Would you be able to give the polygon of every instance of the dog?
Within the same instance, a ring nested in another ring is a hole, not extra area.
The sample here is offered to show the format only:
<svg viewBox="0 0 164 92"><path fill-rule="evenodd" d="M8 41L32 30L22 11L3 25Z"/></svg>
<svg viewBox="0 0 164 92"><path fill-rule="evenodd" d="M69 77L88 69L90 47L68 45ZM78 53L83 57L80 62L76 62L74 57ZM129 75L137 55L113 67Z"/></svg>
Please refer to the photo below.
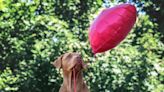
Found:
<svg viewBox="0 0 164 92"><path fill-rule="evenodd" d="M85 83L83 79L83 75L82 70L87 68L87 64L84 64L84 63L80 54L75 52L71 53L66 53L57 58L58 59L51 63L57 68L62 69L63 73L63 83L59 90L59 92L90 92Z"/></svg>

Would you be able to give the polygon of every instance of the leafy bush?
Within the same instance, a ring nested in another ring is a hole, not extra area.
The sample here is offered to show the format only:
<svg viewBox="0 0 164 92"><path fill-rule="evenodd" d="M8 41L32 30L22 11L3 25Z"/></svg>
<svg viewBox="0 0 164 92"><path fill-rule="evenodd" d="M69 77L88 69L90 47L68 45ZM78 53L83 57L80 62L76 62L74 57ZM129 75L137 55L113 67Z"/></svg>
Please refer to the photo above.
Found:
<svg viewBox="0 0 164 92"><path fill-rule="evenodd" d="M89 46L88 35L88 31L89 21L93 20L93 15L101 8L102 2L101 0L83 0L77 1L71 0L67 1L59 0L61 1L45 0L42 1L38 0L34 0L26 2L23 0L7 0L3 1L4 5L2 9L0 6L0 48L1 48L0 55L0 90L4 91L27 92L57 92L62 82L62 78L59 71L54 68L50 63L54 60L60 55L66 52L71 52L76 51L81 53L85 61L90 61L90 68L84 71L85 79L88 85L92 92L158 92L162 92L164 88L164 68L163 59L164 45L159 39L163 36L157 32L158 28L158 24L154 23L149 20L149 16L145 14L139 14L137 23L134 28L125 40L118 46L114 49L101 54L98 54L96 59L91 55L91 47Z"/></svg>
<svg viewBox="0 0 164 92"><path fill-rule="evenodd" d="M0 90L3 92L17 91L18 90L18 86L16 84L19 78L19 76L14 76L11 70L9 70L11 69L7 67L3 72L0 72L1 76L0 74Z"/></svg>

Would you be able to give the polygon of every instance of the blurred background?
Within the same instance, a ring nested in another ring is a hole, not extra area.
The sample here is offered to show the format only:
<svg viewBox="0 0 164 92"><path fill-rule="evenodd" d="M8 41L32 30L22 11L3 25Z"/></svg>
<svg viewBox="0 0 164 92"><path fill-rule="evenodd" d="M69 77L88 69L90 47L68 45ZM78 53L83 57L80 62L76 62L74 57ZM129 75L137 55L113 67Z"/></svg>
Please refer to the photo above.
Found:
<svg viewBox="0 0 164 92"><path fill-rule="evenodd" d="M60 71L54 68L50 63L63 53L76 51L81 53L85 62L89 61L89 68L84 71L84 76L88 86L92 92L164 92L164 0L0 0L0 92L58 92L59 88L62 83L62 77ZM137 21L131 32L129 34L124 41L115 48L102 54L98 54L96 59L92 56L88 38L88 28L94 19L102 9L114 6L125 2L130 1L132 2L129 2L137 7L138 15Z"/></svg>

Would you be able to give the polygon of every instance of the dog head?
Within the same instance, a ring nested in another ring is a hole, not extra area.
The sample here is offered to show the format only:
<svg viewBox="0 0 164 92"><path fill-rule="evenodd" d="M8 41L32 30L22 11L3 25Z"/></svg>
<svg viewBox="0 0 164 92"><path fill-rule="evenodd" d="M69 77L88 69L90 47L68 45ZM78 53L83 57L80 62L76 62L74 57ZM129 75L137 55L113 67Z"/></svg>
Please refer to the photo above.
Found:
<svg viewBox="0 0 164 92"><path fill-rule="evenodd" d="M67 53L65 54L64 54L57 58L57 60L56 60L52 63L55 67L63 69L63 70L70 71L74 68L77 70L79 70L83 69L87 67L86 63L85 65L80 54L78 53Z"/></svg>

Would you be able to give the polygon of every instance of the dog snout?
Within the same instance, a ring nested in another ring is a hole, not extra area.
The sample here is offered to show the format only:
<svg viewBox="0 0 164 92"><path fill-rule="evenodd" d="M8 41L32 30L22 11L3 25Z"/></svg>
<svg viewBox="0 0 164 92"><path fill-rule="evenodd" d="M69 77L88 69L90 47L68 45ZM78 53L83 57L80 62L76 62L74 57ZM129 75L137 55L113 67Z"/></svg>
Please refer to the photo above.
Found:
<svg viewBox="0 0 164 92"><path fill-rule="evenodd" d="M82 62L82 60L81 56L78 56L76 57L77 61Z"/></svg>

